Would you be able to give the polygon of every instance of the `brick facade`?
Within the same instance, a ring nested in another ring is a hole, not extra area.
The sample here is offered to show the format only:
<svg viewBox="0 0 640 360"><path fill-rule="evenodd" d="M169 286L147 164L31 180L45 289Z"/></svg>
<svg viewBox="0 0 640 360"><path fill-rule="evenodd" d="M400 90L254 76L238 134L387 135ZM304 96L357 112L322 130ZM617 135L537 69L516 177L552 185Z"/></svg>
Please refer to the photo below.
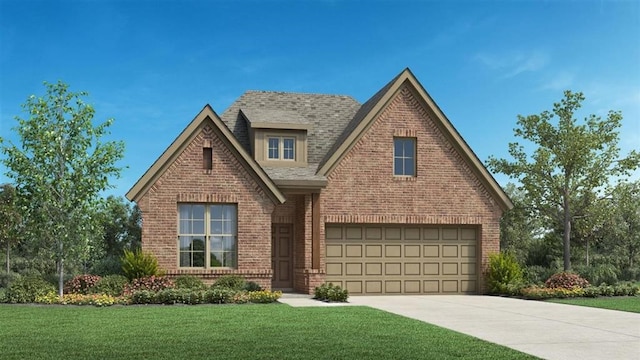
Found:
<svg viewBox="0 0 640 360"><path fill-rule="evenodd" d="M329 176L327 187L322 192L323 223L376 223L476 225L480 228L480 250L479 259L483 270L486 266L489 253L499 251L499 222L502 212L489 193L442 132L427 110L420 103L411 89L404 86ZM399 178L393 176L393 136L416 137L417 177Z"/></svg>
<svg viewBox="0 0 640 360"><path fill-rule="evenodd" d="M271 219L274 208L274 204L264 193L255 180L223 142L211 126L202 127L197 135L181 152L138 203L142 212L143 220L142 242L143 250L151 252L158 258L159 264L171 276L186 274L197 275L210 284L220 275L233 273L238 274L258 283L265 288L271 288ZM191 269L179 268L177 234L178 230L177 207L180 202L187 203L236 203L238 208L238 266L237 270L199 269ZM204 170L202 147L209 146L213 148L213 170Z"/></svg>

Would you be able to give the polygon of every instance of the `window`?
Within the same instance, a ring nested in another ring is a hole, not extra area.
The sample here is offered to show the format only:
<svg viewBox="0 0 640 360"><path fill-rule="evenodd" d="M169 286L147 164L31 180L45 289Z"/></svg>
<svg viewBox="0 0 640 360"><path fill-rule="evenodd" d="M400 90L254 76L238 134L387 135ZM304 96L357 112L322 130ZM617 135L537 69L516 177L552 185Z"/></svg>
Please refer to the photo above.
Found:
<svg viewBox="0 0 640 360"><path fill-rule="evenodd" d="M268 149L268 160L295 160L295 138L281 137L269 137L267 143Z"/></svg>
<svg viewBox="0 0 640 360"><path fill-rule="evenodd" d="M394 140L394 175L399 176L415 176L416 174L415 168L416 162L415 160L416 138L408 138L396 137Z"/></svg>
<svg viewBox="0 0 640 360"><path fill-rule="evenodd" d="M203 150L203 169L206 170L212 170L212 148L210 147L204 147Z"/></svg>
<svg viewBox="0 0 640 360"><path fill-rule="evenodd" d="M237 268L237 206L233 204L179 204L178 208L179 216L178 242L179 250L179 267L196 267L207 268L220 267Z"/></svg>

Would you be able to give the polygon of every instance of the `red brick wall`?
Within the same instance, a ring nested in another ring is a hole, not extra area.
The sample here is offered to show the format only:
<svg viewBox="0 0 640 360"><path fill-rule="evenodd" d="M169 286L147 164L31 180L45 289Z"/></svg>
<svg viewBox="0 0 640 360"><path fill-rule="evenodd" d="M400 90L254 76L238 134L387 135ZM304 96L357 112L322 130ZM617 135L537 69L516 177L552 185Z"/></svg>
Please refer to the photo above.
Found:
<svg viewBox="0 0 640 360"><path fill-rule="evenodd" d="M499 251L499 220L502 212L488 192L414 95L413 90L403 87L356 144L329 175L328 185L321 195L323 214L322 223L399 223L422 224L471 224L479 226L481 242L479 257L484 270L489 253ZM417 141L417 177L399 178L393 176L393 136L415 137Z"/></svg>
<svg viewBox="0 0 640 360"><path fill-rule="evenodd" d="M220 139L210 123L202 128L196 137L183 150L138 203L142 211L143 217L142 246L145 251L149 251L156 255L160 265L171 276L182 274L191 274L199 276L209 283L214 281L219 275L231 273L238 274L258 283L265 288L271 289L271 218L274 207L273 202L267 197L262 189ZM198 203L236 203L238 207L238 268L234 270L198 269L178 268L177 221L177 207L179 202ZM213 170L204 170L202 149L205 145L213 148Z"/></svg>

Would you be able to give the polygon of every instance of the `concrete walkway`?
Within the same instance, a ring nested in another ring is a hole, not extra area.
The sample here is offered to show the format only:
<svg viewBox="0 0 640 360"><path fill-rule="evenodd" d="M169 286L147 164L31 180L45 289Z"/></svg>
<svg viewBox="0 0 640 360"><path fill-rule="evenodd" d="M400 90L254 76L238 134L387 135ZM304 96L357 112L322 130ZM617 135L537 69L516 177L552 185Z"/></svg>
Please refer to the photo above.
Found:
<svg viewBox="0 0 640 360"><path fill-rule="evenodd" d="M619 359L640 359L640 314L544 302L485 296L353 296L349 298L349 304L367 306L423 321L508 347L546 359L578 359L582 360ZM326 304L312 300L307 296L292 297L287 295L280 301L295 306L338 306L333 304Z"/></svg>

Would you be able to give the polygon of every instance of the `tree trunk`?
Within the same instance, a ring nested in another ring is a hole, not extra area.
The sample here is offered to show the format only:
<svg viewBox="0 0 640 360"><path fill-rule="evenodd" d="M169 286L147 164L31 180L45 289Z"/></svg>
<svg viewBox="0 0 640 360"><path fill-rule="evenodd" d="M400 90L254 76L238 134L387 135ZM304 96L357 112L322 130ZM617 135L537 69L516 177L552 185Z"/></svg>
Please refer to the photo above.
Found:
<svg viewBox="0 0 640 360"><path fill-rule="evenodd" d="M586 266L589 267L589 239L587 236L586 241Z"/></svg>
<svg viewBox="0 0 640 360"><path fill-rule="evenodd" d="M59 287L59 296L62 301L63 297L64 276L64 257L62 254L63 248L63 244L64 243L60 242L60 254L58 263L59 269L58 267L59 279L58 285Z"/></svg>
<svg viewBox="0 0 640 360"><path fill-rule="evenodd" d="M564 213L564 225L563 244L564 266L564 271L568 271L571 269L570 252L570 244L571 222L570 207L569 200L569 196L566 190L565 192L563 201Z"/></svg>
<svg viewBox="0 0 640 360"><path fill-rule="evenodd" d="M6 269L8 275L10 271L10 243L8 240L7 244L6 259Z"/></svg>

